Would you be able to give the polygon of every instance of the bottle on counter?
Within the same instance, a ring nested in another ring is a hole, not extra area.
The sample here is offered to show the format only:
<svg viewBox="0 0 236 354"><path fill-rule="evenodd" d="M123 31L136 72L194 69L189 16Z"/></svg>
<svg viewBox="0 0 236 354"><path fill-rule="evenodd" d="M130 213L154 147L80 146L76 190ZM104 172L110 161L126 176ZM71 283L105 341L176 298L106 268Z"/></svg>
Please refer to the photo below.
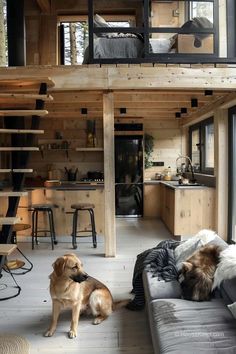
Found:
<svg viewBox="0 0 236 354"><path fill-rule="evenodd" d="M164 180L169 181L172 179L172 175L171 168L169 165L168 168L164 170Z"/></svg>

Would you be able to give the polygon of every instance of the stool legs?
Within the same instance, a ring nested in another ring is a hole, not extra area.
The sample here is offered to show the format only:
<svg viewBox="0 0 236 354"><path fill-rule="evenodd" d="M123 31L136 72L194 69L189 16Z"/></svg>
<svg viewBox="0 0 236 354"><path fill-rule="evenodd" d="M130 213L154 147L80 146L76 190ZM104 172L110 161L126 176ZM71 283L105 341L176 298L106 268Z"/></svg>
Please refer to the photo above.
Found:
<svg viewBox="0 0 236 354"><path fill-rule="evenodd" d="M39 230L39 232L41 231L49 232L50 234L52 249L53 251L55 245L58 243L56 239L55 229L54 224L53 212L51 209L45 210L40 210L34 209L32 213L32 249L34 249L34 247L35 241L38 246L38 213L40 211L46 212L48 217L49 226L49 230Z"/></svg>
<svg viewBox="0 0 236 354"><path fill-rule="evenodd" d="M92 232L93 246L95 248L97 248L96 232L95 224L94 213L93 209L88 209L88 210L90 214L91 224L92 228Z"/></svg>
<svg viewBox="0 0 236 354"><path fill-rule="evenodd" d="M77 244L76 240L77 234L78 216L78 214L79 210L77 209L76 208L73 214L72 231L72 243L73 249L75 249L77 248ZM95 248L97 247L96 230L95 223L94 212L92 208L88 208L90 209L85 209L89 212L90 216L92 231L91 229L92 235L93 247Z"/></svg>
<svg viewBox="0 0 236 354"><path fill-rule="evenodd" d="M76 249L77 247L76 238L77 234L77 230L78 216L78 210L76 209L73 214L73 218L72 233L72 243L73 249Z"/></svg>

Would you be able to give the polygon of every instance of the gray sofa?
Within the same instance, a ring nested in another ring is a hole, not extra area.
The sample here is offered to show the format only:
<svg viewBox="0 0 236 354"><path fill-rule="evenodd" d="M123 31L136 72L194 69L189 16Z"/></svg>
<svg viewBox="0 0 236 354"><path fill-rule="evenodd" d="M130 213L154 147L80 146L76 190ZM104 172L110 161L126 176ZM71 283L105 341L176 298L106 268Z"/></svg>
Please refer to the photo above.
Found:
<svg viewBox="0 0 236 354"><path fill-rule="evenodd" d="M155 354L221 354L225 353L230 354L236 354L236 321L226 305L236 301L236 278L229 280L225 280L222 284L220 290L215 293L214 298L210 301L198 302L181 299L181 288L179 282L175 280L170 282L160 281L147 269L143 273L143 280L146 305L151 332L153 346ZM221 238L217 238L209 243L219 244L222 248L226 248L227 244Z"/></svg>

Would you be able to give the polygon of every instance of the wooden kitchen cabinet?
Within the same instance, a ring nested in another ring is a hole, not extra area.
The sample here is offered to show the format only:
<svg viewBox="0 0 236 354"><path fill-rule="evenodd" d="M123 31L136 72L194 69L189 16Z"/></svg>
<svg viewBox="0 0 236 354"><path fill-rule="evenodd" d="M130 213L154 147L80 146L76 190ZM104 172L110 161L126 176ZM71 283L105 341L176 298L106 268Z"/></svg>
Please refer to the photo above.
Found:
<svg viewBox="0 0 236 354"><path fill-rule="evenodd" d="M202 229L215 229L215 219L214 206L215 192L214 188L202 187L204 188L172 188L163 184L161 186L161 201L162 199L161 216L162 220L174 236L190 236L195 234Z"/></svg>
<svg viewBox="0 0 236 354"><path fill-rule="evenodd" d="M144 184L144 217L146 217L159 218L161 214L161 206L160 197L161 189L161 185L156 183L157 184Z"/></svg>

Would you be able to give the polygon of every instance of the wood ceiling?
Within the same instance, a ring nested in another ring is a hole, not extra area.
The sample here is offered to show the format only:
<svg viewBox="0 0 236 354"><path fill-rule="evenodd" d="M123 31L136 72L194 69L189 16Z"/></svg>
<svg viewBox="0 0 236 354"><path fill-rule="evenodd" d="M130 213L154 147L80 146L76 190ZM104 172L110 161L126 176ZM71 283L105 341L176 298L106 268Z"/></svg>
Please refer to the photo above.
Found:
<svg viewBox="0 0 236 354"><path fill-rule="evenodd" d="M141 117L145 119L170 120L176 119L175 114L183 108L187 108L187 113L182 113L180 118L190 119L203 112L210 111L220 102L230 94L230 91L224 91L214 90L210 96L206 95L204 90L161 90L145 91L132 90L128 91L114 91L115 113L115 117ZM53 91L53 87L49 93L53 96L53 100L49 100L44 104L49 113L47 117L58 118L81 118L85 116L81 114L81 108L87 108L87 118L102 118L103 112L103 95L102 91ZM14 91L11 91L11 95L0 95L0 110L7 109L34 109L35 98L33 96L31 100L28 98L14 96ZM198 107L191 107L191 99L197 99ZM126 114L120 114L120 108L126 108ZM4 92L1 86L1 92Z"/></svg>

